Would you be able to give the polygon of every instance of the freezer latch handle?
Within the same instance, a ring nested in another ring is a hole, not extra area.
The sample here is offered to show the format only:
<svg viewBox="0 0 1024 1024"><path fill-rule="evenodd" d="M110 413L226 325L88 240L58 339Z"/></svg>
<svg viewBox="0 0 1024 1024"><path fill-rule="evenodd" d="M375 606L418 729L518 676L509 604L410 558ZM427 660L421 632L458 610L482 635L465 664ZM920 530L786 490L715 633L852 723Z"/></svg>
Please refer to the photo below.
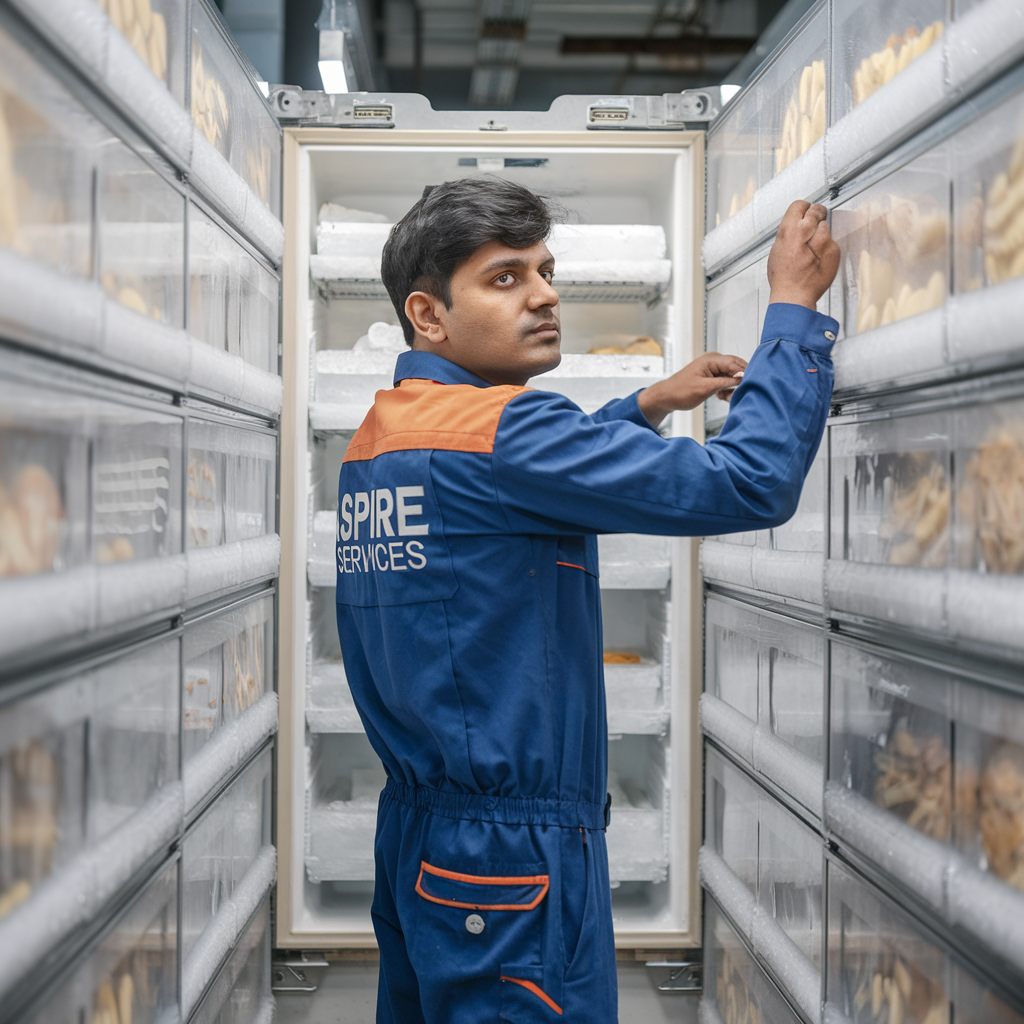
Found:
<svg viewBox="0 0 1024 1024"><path fill-rule="evenodd" d="M658 992L701 992L703 987L703 962L694 960L685 962L675 961L648 961L645 966L649 968L672 968L671 972L668 978L658 985Z"/></svg>
<svg viewBox="0 0 1024 1024"><path fill-rule="evenodd" d="M299 956L272 960L272 992L297 992L312 993L318 990L319 984L311 979L308 972L312 969L320 969L329 967L328 961L321 956L304 952Z"/></svg>

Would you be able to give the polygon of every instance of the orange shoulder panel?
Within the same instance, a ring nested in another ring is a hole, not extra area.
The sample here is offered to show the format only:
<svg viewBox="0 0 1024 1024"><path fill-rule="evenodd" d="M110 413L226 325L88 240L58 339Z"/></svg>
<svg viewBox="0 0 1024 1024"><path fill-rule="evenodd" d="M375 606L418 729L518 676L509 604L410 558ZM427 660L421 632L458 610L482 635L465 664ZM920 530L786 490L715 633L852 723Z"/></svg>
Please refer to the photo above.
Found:
<svg viewBox="0 0 1024 1024"><path fill-rule="evenodd" d="M377 392L375 402L348 447L344 458L345 462L370 460L383 453L403 450L428 449L483 453L492 453L499 420L506 404L513 398L529 389L519 386L498 386L482 388L471 385L444 385L421 379L404 379L395 389Z"/></svg>

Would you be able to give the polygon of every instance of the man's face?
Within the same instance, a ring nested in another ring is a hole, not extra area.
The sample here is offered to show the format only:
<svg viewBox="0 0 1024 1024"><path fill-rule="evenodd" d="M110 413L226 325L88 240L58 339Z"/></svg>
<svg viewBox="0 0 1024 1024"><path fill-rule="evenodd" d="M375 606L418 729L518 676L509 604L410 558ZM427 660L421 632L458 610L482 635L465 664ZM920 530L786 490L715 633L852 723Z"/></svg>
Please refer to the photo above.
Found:
<svg viewBox="0 0 1024 1024"><path fill-rule="evenodd" d="M560 317L557 293L552 286L554 260L543 241L527 249L513 249L497 241L484 245L456 270L451 281L452 309L446 309L441 301L418 291L408 298L405 309L416 330L415 349L433 351L494 384L523 384L531 377L556 367L560 361Z"/></svg>

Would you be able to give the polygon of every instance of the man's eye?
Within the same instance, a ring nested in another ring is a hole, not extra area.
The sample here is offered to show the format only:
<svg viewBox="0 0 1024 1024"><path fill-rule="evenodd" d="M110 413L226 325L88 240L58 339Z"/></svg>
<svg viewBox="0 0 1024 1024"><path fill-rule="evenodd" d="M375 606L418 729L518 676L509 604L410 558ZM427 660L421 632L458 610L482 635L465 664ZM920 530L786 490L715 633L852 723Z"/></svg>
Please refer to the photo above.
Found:
<svg viewBox="0 0 1024 1024"><path fill-rule="evenodd" d="M514 280L513 275L506 272L501 275L496 279L497 283L502 285L509 284Z"/></svg>
<svg viewBox="0 0 1024 1024"><path fill-rule="evenodd" d="M546 271L541 271L541 275L544 280L549 283L553 280L554 276L554 270L544 270Z"/></svg>

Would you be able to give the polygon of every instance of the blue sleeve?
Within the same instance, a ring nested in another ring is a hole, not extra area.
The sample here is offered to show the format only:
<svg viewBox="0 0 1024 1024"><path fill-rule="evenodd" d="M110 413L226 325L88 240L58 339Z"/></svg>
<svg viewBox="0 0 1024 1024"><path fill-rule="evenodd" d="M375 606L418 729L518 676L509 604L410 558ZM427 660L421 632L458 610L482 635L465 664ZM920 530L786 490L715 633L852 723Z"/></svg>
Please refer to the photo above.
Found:
<svg viewBox="0 0 1024 1024"><path fill-rule="evenodd" d="M666 439L633 419L589 417L567 399L547 392L529 391L508 402L498 426L492 460L495 487L509 525L514 532L634 532L667 535L701 536L769 527L783 523L794 514L805 476L818 449L829 410L833 378L830 352L839 326L835 320L800 306L773 303L768 309L761 341L734 396L722 433L704 446L689 438Z"/></svg>
<svg viewBox="0 0 1024 1024"><path fill-rule="evenodd" d="M612 400L592 414L591 418L596 422L601 423L617 420L625 420L657 432L657 428L653 427L640 408L639 399L642 388L625 398Z"/></svg>

